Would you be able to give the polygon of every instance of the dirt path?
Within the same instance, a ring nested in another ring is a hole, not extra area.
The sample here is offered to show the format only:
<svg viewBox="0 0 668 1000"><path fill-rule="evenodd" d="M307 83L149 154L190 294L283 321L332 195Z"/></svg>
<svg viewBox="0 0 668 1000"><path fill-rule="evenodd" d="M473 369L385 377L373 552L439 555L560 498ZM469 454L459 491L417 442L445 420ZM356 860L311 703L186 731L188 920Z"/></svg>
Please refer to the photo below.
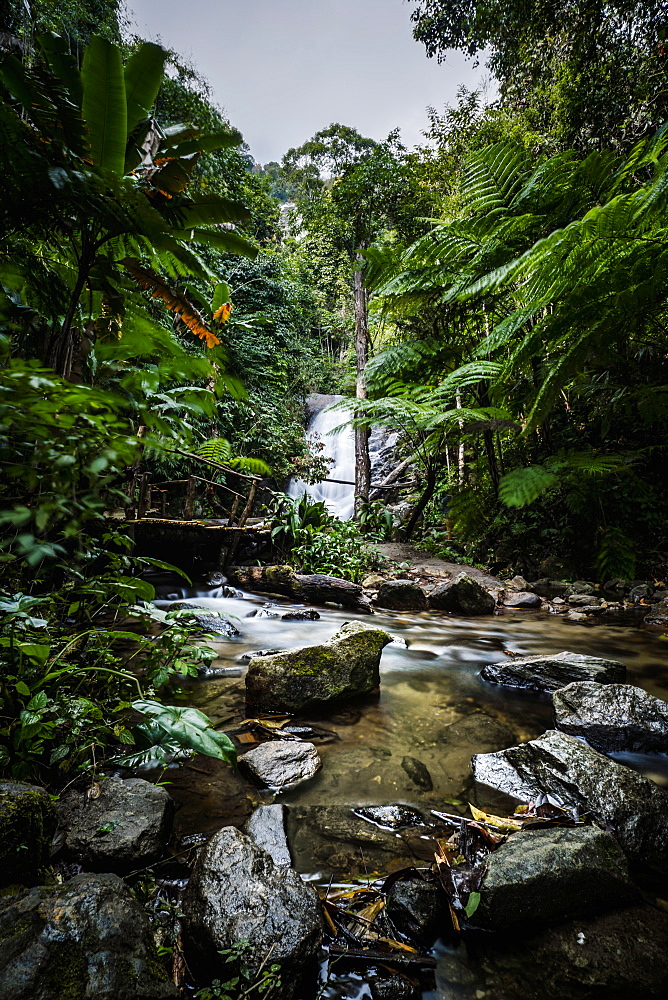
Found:
<svg viewBox="0 0 668 1000"><path fill-rule="evenodd" d="M435 556L427 551L406 543L383 543L376 546L382 557L387 560L398 563L410 563L410 568L406 570L406 576L421 583L441 582L445 579L452 578L462 572L477 580L488 589L503 588L504 584L501 580L474 566L446 561Z"/></svg>

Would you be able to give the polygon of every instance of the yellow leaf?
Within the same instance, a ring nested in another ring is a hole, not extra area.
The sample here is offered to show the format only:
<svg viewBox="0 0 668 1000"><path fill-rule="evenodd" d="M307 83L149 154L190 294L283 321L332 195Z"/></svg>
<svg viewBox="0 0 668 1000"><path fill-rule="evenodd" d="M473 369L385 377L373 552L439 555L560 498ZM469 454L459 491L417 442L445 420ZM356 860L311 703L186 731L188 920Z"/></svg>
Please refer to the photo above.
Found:
<svg viewBox="0 0 668 1000"><path fill-rule="evenodd" d="M228 321L233 307L232 303L224 303L213 313L213 318L217 323L223 324Z"/></svg>
<svg viewBox="0 0 668 1000"><path fill-rule="evenodd" d="M372 922L384 907L385 903L384 899L379 897L376 901L370 904L358 912L358 916L370 922Z"/></svg>
<svg viewBox="0 0 668 1000"><path fill-rule="evenodd" d="M400 950L411 953L416 954L418 950L408 945L390 938L384 937L379 937L378 941L383 943L397 950Z"/></svg>
<svg viewBox="0 0 668 1000"><path fill-rule="evenodd" d="M142 288L150 291L153 297L160 298L166 304L167 308L176 313L187 328L206 343L209 348L222 344L218 337L208 329L202 317L195 307L179 292L171 290L160 276L150 269L142 266L139 261L133 258L127 257L121 262Z"/></svg>
<svg viewBox="0 0 668 1000"><path fill-rule="evenodd" d="M499 830L499 831L509 833L518 831L522 829L522 823L507 817L499 817L492 814L488 814L469 803L469 807L474 820Z"/></svg>

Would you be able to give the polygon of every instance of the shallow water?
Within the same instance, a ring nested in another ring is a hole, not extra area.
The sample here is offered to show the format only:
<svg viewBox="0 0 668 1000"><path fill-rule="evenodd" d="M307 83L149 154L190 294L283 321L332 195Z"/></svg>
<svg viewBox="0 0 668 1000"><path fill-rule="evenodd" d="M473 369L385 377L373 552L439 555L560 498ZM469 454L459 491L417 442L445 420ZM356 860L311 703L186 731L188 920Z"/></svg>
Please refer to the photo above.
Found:
<svg viewBox="0 0 668 1000"><path fill-rule="evenodd" d="M471 755L530 739L552 726L549 697L505 690L483 682L479 672L485 664L507 660L506 650L522 654L570 651L621 660L628 669L628 681L668 701L668 671L665 660L666 639L659 632L641 628L638 623L581 625L548 613L514 611L491 617L463 619L436 613L378 613L371 617L336 608L319 609L320 621L286 621L245 616L269 601L265 594L226 599L200 593L187 599L231 617L242 633L239 638L210 642L219 655L213 667L244 669L239 657L252 650L312 645L330 637L343 622L357 619L376 624L398 638L398 643L384 648L381 663L380 692L315 720L338 733L339 741L317 746L324 765L315 778L277 796L255 788L217 761L198 759L196 765L170 770L171 791L181 806L176 824L180 834L209 833L228 822L241 823L258 802L281 801L295 807L336 806L398 802L413 804L427 813L430 809L463 812L471 796L469 763ZM304 831L292 848L297 869L327 879L330 872L359 871L379 863L372 844L362 858L358 849L333 844ZM189 702L203 710L224 731L245 716L243 676L209 677L190 683ZM454 949L438 946L437 990L424 994L429 999L475 995L475 975ZM659 784L668 786L668 756L619 754L618 760L647 774ZM347 973L332 979L324 995L350 998L369 995L365 977ZM408 756L428 769L433 788L420 788L401 765ZM396 864L410 854L397 836ZM300 606L276 599L277 613Z"/></svg>

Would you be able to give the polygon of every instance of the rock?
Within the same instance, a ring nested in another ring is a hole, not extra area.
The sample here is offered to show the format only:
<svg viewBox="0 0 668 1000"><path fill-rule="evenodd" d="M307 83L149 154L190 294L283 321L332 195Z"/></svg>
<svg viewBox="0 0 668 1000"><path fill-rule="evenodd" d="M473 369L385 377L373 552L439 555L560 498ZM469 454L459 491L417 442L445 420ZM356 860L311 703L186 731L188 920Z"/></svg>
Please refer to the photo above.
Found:
<svg viewBox="0 0 668 1000"><path fill-rule="evenodd" d="M372 1000L419 1000L422 994L418 986L410 980L398 975L385 978L374 977L368 981Z"/></svg>
<svg viewBox="0 0 668 1000"><path fill-rule="evenodd" d="M319 755L314 745L308 742L276 740L265 742L250 750L240 758L240 764L261 784L277 789L309 779L320 769L321 763Z"/></svg>
<svg viewBox="0 0 668 1000"><path fill-rule="evenodd" d="M387 901L387 913L396 927L411 938L420 946L430 947L443 931L449 915L447 899L443 890L437 882L428 882L421 879L403 879L394 883L388 892Z"/></svg>
<svg viewBox="0 0 668 1000"><path fill-rule="evenodd" d="M262 608L253 610L244 616L247 618L256 618L277 619L281 618L281 614L274 604L265 604Z"/></svg>
<svg viewBox="0 0 668 1000"><path fill-rule="evenodd" d="M0 781L0 886L11 884L33 885L40 880L41 870L49 864L50 860L52 839L57 825L56 813L48 793L41 787L14 781Z"/></svg>
<svg viewBox="0 0 668 1000"><path fill-rule="evenodd" d="M400 579L386 582L381 585L378 591L376 601L379 606L393 610L413 610L422 611L427 609L427 599L423 590L418 584L410 580Z"/></svg>
<svg viewBox="0 0 668 1000"><path fill-rule="evenodd" d="M626 676L626 669L621 662L564 651L558 654L522 657L484 666L480 674L486 681L508 687L547 692L554 691L573 681L592 680L604 684L623 682Z"/></svg>
<svg viewBox="0 0 668 1000"><path fill-rule="evenodd" d="M419 787L430 792L433 788L433 782L430 774L426 766L419 760L410 756L404 756L401 763L402 768L413 782Z"/></svg>
<svg viewBox="0 0 668 1000"><path fill-rule="evenodd" d="M137 778L123 779L112 777L94 782L91 787L83 791L71 789L63 795L57 805L58 820L65 834L65 848L69 855L89 869L123 872L149 865L161 858L170 836L174 812L174 803L165 788Z"/></svg>
<svg viewBox="0 0 668 1000"><path fill-rule="evenodd" d="M604 583L602 589L607 592L616 593L620 594L625 592L627 583L623 578L612 578Z"/></svg>
<svg viewBox="0 0 668 1000"><path fill-rule="evenodd" d="M320 604L334 603L352 608L362 613L372 613L371 601L363 592L362 587L349 581L318 574L309 575L297 574L291 566L270 565L261 567L255 566L239 566L231 568L230 573L236 583L245 589L254 592L268 592L286 595L307 603Z"/></svg>
<svg viewBox="0 0 668 1000"><path fill-rule="evenodd" d="M476 581L466 574L462 572L453 579L437 586L429 595L429 607L433 610L442 610L464 615L479 615L492 614L496 606L494 598Z"/></svg>
<svg viewBox="0 0 668 1000"><path fill-rule="evenodd" d="M247 938L254 945L246 961L253 981L266 960L281 965L281 988L271 996L288 1000L298 992L304 980L315 974L316 958L322 937L322 919L319 900L313 888L305 883L291 867L275 865L270 855L233 827L225 827L214 835L197 859L183 902L188 950L192 956L192 965L226 981L229 968L219 953Z"/></svg>
<svg viewBox="0 0 668 1000"><path fill-rule="evenodd" d="M362 582L362 587L365 589L376 589L386 582L386 577L376 573L372 573L366 577Z"/></svg>
<svg viewBox="0 0 668 1000"><path fill-rule="evenodd" d="M315 609L309 608L307 609L294 610L282 615L282 620L320 620L320 615Z"/></svg>
<svg viewBox="0 0 668 1000"><path fill-rule="evenodd" d="M540 596L534 593L526 591L520 591L516 593L507 592L503 604L505 607L518 608L537 608L541 606L542 602Z"/></svg>
<svg viewBox="0 0 668 1000"><path fill-rule="evenodd" d="M272 649L267 649L247 652L238 657L239 662L250 662L253 658L274 655L282 652L282 650L277 648Z"/></svg>
<svg viewBox="0 0 668 1000"><path fill-rule="evenodd" d="M620 1000L663 1000L668 993L668 964L665 959L668 948L668 915L646 905L620 910L595 918L578 917L524 936L514 928L508 934L486 935L482 941L486 1000Z"/></svg>
<svg viewBox="0 0 668 1000"><path fill-rule="evenodd" d="M285 827L285 807L281 804L272 804L258 807L247 820L244 828L247 835L258 847L268 852L277 866L291 866L292 863L288 845Z"/></svg>
<svg viewBox="0 0 668 1000"><path fill-rule="evenodd" d="M572 736L555 731L548 731L536 740L493 753L475 755L471 760L476 783L498 790L520 802L530 802L542 793L556 795L563 803L588 811L600 826L611 831L631 861L650 864L660 870L668 870L668 794L644 776L604 756Z"/></svg>
<svg viewBox="0 0 668 1000"><path fill-rule="evenodd" d="M180 623L189 624L196 628L198 632L204 632L231 637L235 637L241 634L235 625L223 616L213 613L208 609L186 602L176 602L168 606L168 611L189 610L190 614L179 619Z"/></svg>
<svg viewBox="0 0 668 1000"><path fill-rule="evenodd" d="M211 571L205 579L206 585L212 588L222 586L227 583L227 577L220 571Z"/></svg>
<svg viewBox="0 0 668 1000"><path fill-rule="evenodd" d="M379 628L359 622L348 622L324 644L284 651L280 653L251 659L246 679L246 702L253 710L280 713L296 714L373 691L380 683L379 666L382 649L391 641L391 636Z"/></svg>
<svg viewBox="0 0 668 1000"><path fill-rule="evenodd" d="M654 588L651 584L643 583L632 588L628 595L628 600L636 604L643 600L648 601L654 595Z"/></svg>
<svg viewBox="0 0 668 1000"><path fill-rule="evenodd" d="M520 575L516 575L506 583L506 586L520 592L525 592L529 590L529 585L523 576Z"/></svg>
<svg viewBox="0 0 668 1000"><path fill-rule="evenodd" d="M544 597L549 597L549 598L567 593L569 585L562 581L546 578L541 578L529 584L529 589Z"/></svg>
<svg viewBox="0 0 668 1000"><path fill-rule="evenodd" d="M576 682L554 692L552 697L556 729L585 740L591 746L602 751L620 751L668 753L668 704L633 685L619 684L602 685L594 682Z"/></svg>
<svg viewBox="0 0 668 1000"><path fill-rule="evenodd" d="M569 596L574 595L591 595L595 593L595 585L588 581L575 581L567 586L566 592Z"/></svg>
<svg viewBox="0 0 668 1000"><path fill-rule="evenodd" d="M643 620L644 624L668 625L668 600L666 600L653 605L649 610Z"/></svg>
<svg viewBox="0 0 668 1000"><path fill-rule="evenodd" d="M589 594L585 593L574 593L568 596L568 603L573 607L577 607L594 606L600 604L600 599L593 597Z"/></svg>
<svg viewBox="0 0 668 1000"><path fill-rule="evenodd" d="M415 826L424 824L424 817L420 811L411 807L403 805L386 805L384 806L364 806L356 807L353 811L354 815L359 817L382 828L394 830L409 826Z"/></svg>
<svg viewBox="0 0 668 1000"><path fill-rule="evenodd" d="M565 619L571 621L588 621L588 615L585 609L578 610L569 610L565 616Z"/></svg>
<svg viewBox="0 0 668 1000"><path fill-rule="evenodd" d="M480 888L480 904L472 921L475 925L494 930L502 930L516 923L550 922L572 916L592 914L638 902L638 892L631 880L626 859L612 836L597 827L586 826L573 828L556 827L523 831L512 835L487 858L487 869Z"/></svg>
<svg viewBox="0 0 668 1000"><path fill-rule="evenodd" d="M156 952L148 915L119 877L112 874L82 874L61 885L38 887L0 900L0 1000L134 1000L168 1000L177 996L176 988L169 982Z"/></svg>

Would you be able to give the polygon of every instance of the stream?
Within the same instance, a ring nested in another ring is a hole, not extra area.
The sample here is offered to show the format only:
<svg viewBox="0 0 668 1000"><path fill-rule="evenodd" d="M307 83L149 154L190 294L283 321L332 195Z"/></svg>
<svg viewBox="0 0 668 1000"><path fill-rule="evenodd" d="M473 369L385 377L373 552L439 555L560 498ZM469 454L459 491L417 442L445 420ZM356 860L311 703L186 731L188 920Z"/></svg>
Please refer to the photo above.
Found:
<svg viewBox="0 0 668 1000"><path fill-rule="evenodd" d="M346 620L372 621L397 639L382 652L380 692L312 721L335 732L339 739L318 745L323 767L314 778L278 795L257 788L216 760L202 759L169 771L170 791L178 804L176 837L210 834L229 822L240 826L258 803L277 801L299 811L300 821L290 837L295 867L307 878L327 882L331 877L362 874L388 863L388 855L375 855L374 848L327 837L307 818L312 807L405 803L427 812L432 809L463 813L471 796L469 760L472 754L494 750L536 737L551 726L551 709L548 697L499 689L480 680L481 666L507 659L506 650L522 654L570 651L621 660L628 668L628 681L668 701L668 674L665 668L665 637L633 623L582 626L547 613L507 611L497 616L463 619L432 612L382 612L371 618L333 607L321 609L318 621L296 621L247 615L271 601L266 595L244 594L242 598L222 598L220 590L160 593L159 605L181 598L222 613L236 624L242 636L208 643L218 652L210 675L188 683L188 702L207 713L217 728L228 730L245 718L242 654L261 649L281 649L316 644L330 637ZM452 979L453 949L437 944L436 991L424 994L427 998L476 997L469 970L460 989ZM616 758L668 787L668 757L624 754ZM349 973L330 982L324 995L351 998L370 994L365 978ZM428 771L433 788L419 787L402 765L407 757L420 762ZM389 869L416 861L397 834L396 858L389 858ZM269 610L278 614L297 605L279 597Z"/></svg>

